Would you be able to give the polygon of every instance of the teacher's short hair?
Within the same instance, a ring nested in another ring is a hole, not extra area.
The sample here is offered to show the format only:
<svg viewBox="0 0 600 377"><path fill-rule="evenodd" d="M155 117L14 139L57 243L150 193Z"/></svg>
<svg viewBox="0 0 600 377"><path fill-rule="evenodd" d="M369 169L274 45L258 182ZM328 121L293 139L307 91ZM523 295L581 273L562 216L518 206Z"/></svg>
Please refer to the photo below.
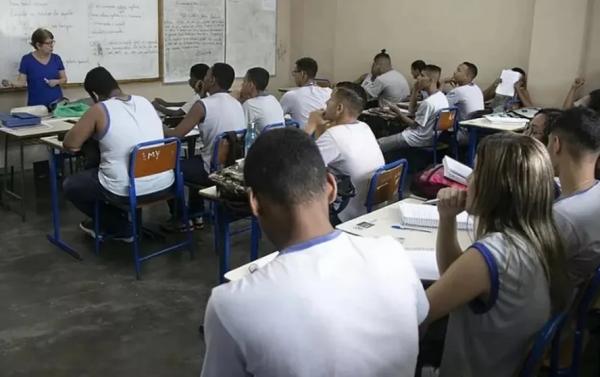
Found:
<svg viewBox="0 0 600 377"><path fill-rule="evenodd" d="M54 40L54 36L49 30L42 28L38 28L32 34L30 43L32 47L34 47L37 51L37 44L44 44L48 38L49 39Z"/></svg>

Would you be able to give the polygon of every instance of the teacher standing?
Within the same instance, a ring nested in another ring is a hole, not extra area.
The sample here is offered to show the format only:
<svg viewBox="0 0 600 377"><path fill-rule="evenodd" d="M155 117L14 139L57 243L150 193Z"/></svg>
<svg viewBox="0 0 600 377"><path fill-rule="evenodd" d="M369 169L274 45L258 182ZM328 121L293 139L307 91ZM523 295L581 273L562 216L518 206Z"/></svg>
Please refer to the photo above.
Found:
<svg viewBox="0 0 600 377"><path fill-rule="evenodd" d="M64 65L59 55L53 53L55 42L53 34L49 31L40 27L32 33L31 44L35 50L32 52L23 56L20 63L16 86L27 86L28 90L28 106L43 105L49 107L64 97L60 85L67 83L67 78Z"/></svg>

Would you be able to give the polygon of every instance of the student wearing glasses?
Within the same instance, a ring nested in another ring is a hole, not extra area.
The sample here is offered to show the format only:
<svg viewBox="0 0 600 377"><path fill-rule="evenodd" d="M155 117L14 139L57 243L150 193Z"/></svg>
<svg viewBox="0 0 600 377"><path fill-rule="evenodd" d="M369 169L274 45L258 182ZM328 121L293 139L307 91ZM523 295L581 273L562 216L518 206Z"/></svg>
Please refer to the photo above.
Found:
<svg viewBox="0 0 600 377"><path fill-rule="evenodd" d="M310 112L325 108L326 101L331 97L332 89L318 86L315 82L315 78L318 71L318 64L313 58L305 57L296 61L294 70L292 72L293 78L298 88L289 91L282 96L280 100L281 105L285 114L289 114L291 118L299 122L302 127L307 123Z"/></svg>
<svg viewBox="0 0 600 377"><path fill-rule="evenodd" d="M63 98L61 86L67 82L67 78L64 65L59 55L53 53L55 43L54 36L51 32L43 28L39 28L33 32L30 43L34 49L34 51L23 56L20 63L19 72L15 83L11 83L6 80L2 82L3 86L8 87L27 87L28 91L28 106L41 105L50 106Z"/></svg>

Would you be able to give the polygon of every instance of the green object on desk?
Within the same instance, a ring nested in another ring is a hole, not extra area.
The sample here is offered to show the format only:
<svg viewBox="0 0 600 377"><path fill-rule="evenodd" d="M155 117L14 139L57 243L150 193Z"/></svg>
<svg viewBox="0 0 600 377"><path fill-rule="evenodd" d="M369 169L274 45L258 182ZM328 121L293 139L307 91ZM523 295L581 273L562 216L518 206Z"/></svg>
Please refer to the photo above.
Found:
<svg viewBox="0 0 600 377"><path fill-rule="evenodd" d="M54 117L58 118L79 117L83 116L83 114L89 110L90 106L84 103L78 102L73 102L75 103L59 104L53 112Z"/></svg>

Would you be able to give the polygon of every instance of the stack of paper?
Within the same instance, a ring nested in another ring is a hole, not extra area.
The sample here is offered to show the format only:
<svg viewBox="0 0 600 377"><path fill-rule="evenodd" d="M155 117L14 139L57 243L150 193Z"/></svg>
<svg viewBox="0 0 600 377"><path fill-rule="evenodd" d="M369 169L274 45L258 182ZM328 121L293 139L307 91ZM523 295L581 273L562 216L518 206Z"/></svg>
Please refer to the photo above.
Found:
<svg viewBox="0 0 600 377"><path fill-rule="evenodd" d="M419 204L405 203L401 202L399 206L401 213L401 220L403 225L430 228L437 228L439 225L439 216L437 208L438 207L425 204ZM467 230L472 229L467 212L464 211L457 216L457 228L460 230Z"/></svg>
<svg viewBox="0 0 600 377"><path fill-rule="evenodd" d="M469 184L467 182L468 178L472 173L472 169L469 167L463 164L448 156L445 156L442 161L444 169L444 177L451 180L465 185Z"/></svg>

